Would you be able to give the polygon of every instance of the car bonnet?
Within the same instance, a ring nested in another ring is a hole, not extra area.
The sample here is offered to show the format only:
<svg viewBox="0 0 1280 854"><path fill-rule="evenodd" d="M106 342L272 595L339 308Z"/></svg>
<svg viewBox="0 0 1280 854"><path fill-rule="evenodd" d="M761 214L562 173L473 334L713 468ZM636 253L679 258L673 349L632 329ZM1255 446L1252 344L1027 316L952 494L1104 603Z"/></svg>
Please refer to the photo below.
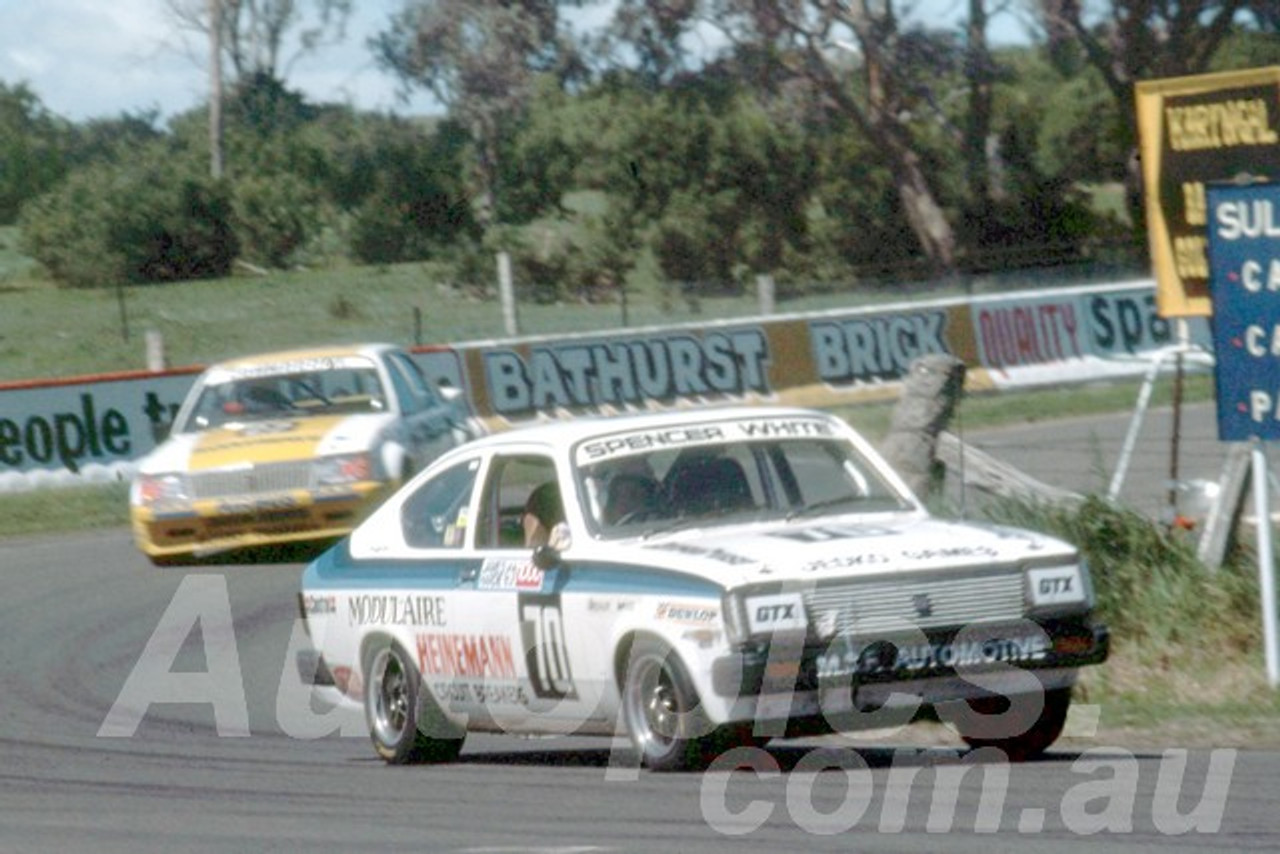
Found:
<svg viewBox="0 0 1280 854"><path fill-rule="evenodd" d="M668 569L699 574L727 586L774 581L820 582L833 577L868 576L894 572L929 573L1015 565L1025 562L1078 561L1077 550L1062 541L1031 532L991 525L951 522L910 514L891 514L880 522L834 518L815 522L738 525L721 528L690 529L673 535L631 542L625 549L637 560Z"/></svg>
<svg viewBox="0 0 1280 854"><path fill-rule="evenodd" d="M294 461L335 454L359 452L371 448L377 435L387 424L390 416L379 414L281 418L230 423L217 428L173 436L150 456L144 470L205 470L240 464L258 464Z"/></svg>

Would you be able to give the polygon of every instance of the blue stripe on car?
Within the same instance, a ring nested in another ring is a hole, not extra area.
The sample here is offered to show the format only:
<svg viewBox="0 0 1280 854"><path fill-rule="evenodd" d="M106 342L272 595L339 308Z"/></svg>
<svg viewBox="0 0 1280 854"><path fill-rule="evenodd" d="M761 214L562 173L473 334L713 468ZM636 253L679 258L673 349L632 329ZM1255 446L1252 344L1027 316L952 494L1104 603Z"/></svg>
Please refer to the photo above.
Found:
<svg viewBox="0 0 1280 854"><path fill-rule="evenodd" d="M462 571L468 568L478 570L485 558L476 556L424 560L402 559L388 560L366 559L354 562L344 541L318 558L304 571L303 588L309 590L352 588L373 589L394 586L409 589L442 589L475 590L473 582L459 583ZM626 564L573 562L569 567L547 571L543 592L598 594L668 595L719 597L722 587L707 580L675 571Z"/></svg>

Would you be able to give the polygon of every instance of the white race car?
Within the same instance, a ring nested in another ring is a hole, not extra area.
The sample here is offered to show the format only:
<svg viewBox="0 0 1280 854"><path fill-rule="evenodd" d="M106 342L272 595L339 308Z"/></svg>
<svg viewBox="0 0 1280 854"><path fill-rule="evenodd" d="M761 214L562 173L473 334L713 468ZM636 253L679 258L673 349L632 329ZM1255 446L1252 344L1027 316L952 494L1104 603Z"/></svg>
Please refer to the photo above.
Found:
<svg viewBox="0 0 1280 854"><path fill-rule="evenodd" d="M302 576L300 602L312 644L297 656L302 678L335 703L362 703L376 752L388 762L446 761L457 756L467 732L628 734L642 763L653 769L701 768L725 748L778 736L899 725L931 706L973 745L998 747L1017 760L1039 754L1061 734L1078 668L1106 659L1109 634L1091 618L1093 595L1088 572L1075 547L1034 532L933 519L871 447L840 419L810 410L745 407L579 420L521 429L480 439L444 456L386 502L354 533L309 565Z"/></svg>
<svg viewBox="0 0 1280 854"><path fill-rule="evenodd" d="M334 539L350 532L380 499L442 453L471 438L472 430L458 405L459 391L434 387L407 352L385 343L266 353L211 365L196 381L177 414L166 440L139 462L130 495L131 518L136 545L156 564L184 562L199 554L287 542Z"/></svg>

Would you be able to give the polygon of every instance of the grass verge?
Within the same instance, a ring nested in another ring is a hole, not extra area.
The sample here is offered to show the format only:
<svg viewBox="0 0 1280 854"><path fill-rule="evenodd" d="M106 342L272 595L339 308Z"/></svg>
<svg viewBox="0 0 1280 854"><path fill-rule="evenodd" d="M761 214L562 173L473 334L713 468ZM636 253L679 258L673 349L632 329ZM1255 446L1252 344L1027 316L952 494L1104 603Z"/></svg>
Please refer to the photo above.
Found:
<svg viewBox="0 0 1280 854"><path fill-rule="evenodd" d="M0 537L41 534L129 525L127 500L129 484L123 483L38 490L15 493L0 493Z"/></svg>
<svg viewBox="0 0 1280 854"><path fill-rule="evenodd" d="M990 505L985 511L996 521L1044 531L1077 544L1090 567L1097 600L1097 615L1112 630L1113 654L1105 665L1084 671L1076 700L1099 707L1104 736L1127 743L1186 747L1210 745L1280 746L1280 693L1270 687L1265 676L1257 555L1249 544L1237 544L1221 568L1211 572L1197 559L1195 539L1094 497L1075 508L1055 508L1008 503Z"/></svg>
<svg viewBox="0 0 1280 854"><path fill-rule="evenodd" d="M145 331L161 333L170 365L205 364L245 353L331 343L386 341L403 345L459 343L507 337L504 314L497 298L481 299L454 286L452 268L431 263L289 271L196 282L70 291L40 278L7 248L0 230L0 382L146 368ZM557 335L758 317L760 307L757 295L749 289L738 296L693 299L654 283L628 291L625 309L621 302L544 304L525 299L518 305L518 331L523 335ZM862 287L849 291L784 300L777 310L792 313L964 296L956 287L931 289L923 293Z"/></svg>

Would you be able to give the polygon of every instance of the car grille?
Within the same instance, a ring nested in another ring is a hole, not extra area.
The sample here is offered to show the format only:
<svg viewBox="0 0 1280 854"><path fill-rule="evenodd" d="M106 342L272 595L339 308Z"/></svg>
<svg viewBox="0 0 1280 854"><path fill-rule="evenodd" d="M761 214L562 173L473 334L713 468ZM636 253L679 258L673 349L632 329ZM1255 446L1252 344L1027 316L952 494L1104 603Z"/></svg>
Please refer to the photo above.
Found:
<svg viewBox="0 0 1280 854"><path fill-rule="evenodd" d="M194 496L199 499L251 494L269 493L308 488L310 481L311 463L298 462L258 465L253 467L202 472L193 474L190 480Z"/></svg>
<svg viewBox="0 0 1280 854"><path fill-rule="evenodd" d="M820 586L803 594L811 623L843 635L868 635L902 628L904 623L924 630L1021 619L1024 614L1024 581L1022 572L1012 571L973 577L904 579L900 576L886 579Z"/></svg>

